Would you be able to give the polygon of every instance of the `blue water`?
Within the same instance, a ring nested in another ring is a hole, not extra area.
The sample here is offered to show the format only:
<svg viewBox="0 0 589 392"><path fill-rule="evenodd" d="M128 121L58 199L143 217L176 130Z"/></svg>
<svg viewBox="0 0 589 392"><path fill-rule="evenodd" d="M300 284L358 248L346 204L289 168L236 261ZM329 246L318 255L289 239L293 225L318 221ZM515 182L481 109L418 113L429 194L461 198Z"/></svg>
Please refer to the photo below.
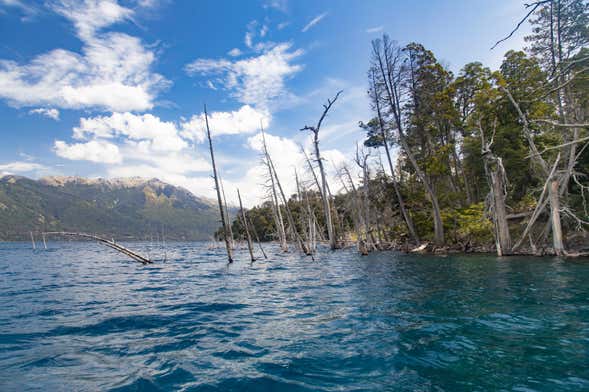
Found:
<svg viewBox="0 0 589 392"><path fill-rule="evenodd" d="M222 250L208 250L206 244L192 243L168 244L168 262L143 267L95 243L51 242L48 250L31 251L29 243L0 243L0 391L140 390L235 391L358 391L379 390L402 391L589 391L589 262L539 258L498 258L490 256L459 256L449 257L413 256L387 252L360 257L352 250L321 254L316 262L291 254L273 255L270 260L250 264L245 251L239 252L235 264L226 265ZM130 244L133 248L147 252L150 244Z"/></svg>

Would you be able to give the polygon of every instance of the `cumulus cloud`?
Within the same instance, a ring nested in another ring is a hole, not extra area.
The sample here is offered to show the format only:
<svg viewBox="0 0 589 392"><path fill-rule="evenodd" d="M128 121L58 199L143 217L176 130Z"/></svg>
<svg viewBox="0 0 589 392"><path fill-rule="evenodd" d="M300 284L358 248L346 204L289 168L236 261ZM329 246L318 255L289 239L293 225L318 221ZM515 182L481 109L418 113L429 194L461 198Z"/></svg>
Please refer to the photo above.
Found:
<svg viewBox="0 0 589 392"><path fill-rule="evenodd" d="M213 137L223 135L246 134L253 133L259 130L261 125L265 127L269 125L271 118L268 112L255 109L248 105L244 105L238 111L224 112L213 112L209 114L209 126ZM189 120L182 122L181 126L182 130L181 135L187 138L201 143L205 138L205 118L204 113L192 116Z"/></svg>
<svg viewBox="0 0 589 392"><path fill-rule="evenodd" d="M133 13L131 9L120 6L116 0L87 0L83 1L77 0L61 0L48 3L51 8L71 21L75 26L79 36L85 40L92 39L96 31L103 28L124 20L130 18Z"/></svg>
<svg viewBox="0 0 589 392"><path fill-rule="evenodd" d="M69 144L60 140L54 142L54 150L58 156L72 160L84 160L94 162L112 164L121 162L122 158L118 146L108 142L100 140L94 140L84 143L77 143Z"/></svg>
<svg viewBox="0 0 589 392"><path fill-rule="evenodd" d="M144 47L139 39L126 34L113 32L101 33L101 29L131 17L133 10L120 6L115 0L103 0L69 1L49 2L51 8L71 21L74 25L83 45L80 53L59 49L55 49L37 56L28 63L22 64L7 60L0 60L0 97L15 106L49 106L72 109L89 108L100 108L113 111L144 110L152 108L155 95L169 84L164 77L151 71L155 58L154 53Z"/></svg>
<svg viewBox="0 0 589 392"><path fill-rule="evenodd" d="M189 75L215 75L219 76L218 82L233 94L240 102L258 107L265 108L271 100L286 94L285 81L301 70L302 66L292 62L303 54L302 50L292 50L291 43L281 43L268 48L260 55L233 61L225 59L198 59L184 67Z"/></svg>
<svg viewBox="0 0 589 392"><path fill-rule="evenodd" d="M316 25L324 19L328 14L329 13L325 12L315 17L310 21L302 28L301 32L307 32L308 30Z"/></svg>
<svg viewBox="0 0 589 392"><path fill-rule="evenodd" d="M176 123L163 121L151 114L136 115L128 112L124 113L114 113L109 116L102 116L80 119L80 125L74 128L73 138L83 140L91 137L108 138L113 138L119 136L126 138L133 141L142 141L150 146L151 150L164 152L179 151L189 146L179 135Z"/></svg>
<svg viewBox="0 0 589 392"><path fill-rule="evenodd" d="M209 186L205 192L197 187L209 182L210 165L207 154L197 152L197 144L204 142L204 114L197 114L188 119L181 119L177 121L165 121L152 114L135 114L128 112L82 118L77 126L73 128L72 136L73 142L55 140L54 150L57 155L65 159L89 161L105 165L109 176L132 176L157 177L168 182L185 187L199 194L209 195ZM264 126L269 126L270 118L269 113L258 111L247 104L235 111L209 113L209 122L213 138L222 135L251 134L259 129L261 120ZM224 161L221 155L219 161L222 165Z"/></svg>
<svg viewBox="0 0 589 392"><path fill-rule="evenodd" d="M52 119L58 121L59 119L60 114L59 110L52 108L36 108L38 109L33 109L29 111L29 114L38 114Z"/></svg>

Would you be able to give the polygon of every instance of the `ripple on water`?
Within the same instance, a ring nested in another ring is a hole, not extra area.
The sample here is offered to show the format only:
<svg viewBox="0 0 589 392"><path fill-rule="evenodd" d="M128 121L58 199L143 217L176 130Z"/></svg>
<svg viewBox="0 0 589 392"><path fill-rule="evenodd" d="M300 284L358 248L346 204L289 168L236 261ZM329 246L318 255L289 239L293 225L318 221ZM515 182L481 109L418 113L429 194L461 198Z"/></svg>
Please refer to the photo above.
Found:
<svg viewBox="0 0 589 392"><path fill-rule="evenodd" d="M589 263L522 258L498 259L488 256L457 256L445 258L384 253L359 258L352 249L333 253L323 249L314 261L267 246L271 258L250 264L246 250L236 252L236 263L227 266L222 249L208 249L204 243L169 243L167 262L144 267L89 243L50 243L50 251L31 251L26 244L7 243L0 246L0 391L53 390L186 391L356 391L379 390L410 391L484 391L488 390L589 391ZM132 243L133 248L149 252L148 243Z"/></svg>

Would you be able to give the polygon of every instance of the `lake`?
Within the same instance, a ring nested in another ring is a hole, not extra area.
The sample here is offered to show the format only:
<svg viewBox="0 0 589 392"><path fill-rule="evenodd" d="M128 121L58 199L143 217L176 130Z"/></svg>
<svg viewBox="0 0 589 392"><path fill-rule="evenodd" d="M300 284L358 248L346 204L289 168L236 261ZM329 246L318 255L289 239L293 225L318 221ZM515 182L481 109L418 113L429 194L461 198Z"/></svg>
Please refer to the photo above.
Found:
<svg viewBox="0 0 589 392"><path fill-rule="evenodd" d="M167 245L168 261L145 266L135 263L103 246L86 242L49 242L47 250L32 250L28 243L0 243L0 391L140 390L235 391L360 391L379 390L402 391L589 391L589 260L564 261L556 258L500 258L485 255L437 257L384 252L361 258L353 249L334 252L322 251L314 262L295 253L279 254L277 248L269 249L270 259L249 263L246 249L237 252L235 263L227 266L223 249L209 249L206 243L172 243ZM146 253L160 254L147 243L132 243L127 246Z"/></svg>

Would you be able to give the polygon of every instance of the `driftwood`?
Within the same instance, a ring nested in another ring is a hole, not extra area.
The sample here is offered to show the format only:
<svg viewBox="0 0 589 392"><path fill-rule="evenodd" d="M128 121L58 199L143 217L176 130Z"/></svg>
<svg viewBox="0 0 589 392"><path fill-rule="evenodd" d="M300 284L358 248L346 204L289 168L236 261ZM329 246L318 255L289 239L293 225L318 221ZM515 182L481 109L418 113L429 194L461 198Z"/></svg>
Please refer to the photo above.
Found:
<svg viewBox="0 0 589 392"><path fill-rule="evenodd" d="M44 232L42 236L49 235L54 235L69 236L92 239L128 256L134 260L140 262L144 264L149 264L153 262L149 259L117 243L113 240L109 240L95 235L85 233L69 232Z"/></svg>

